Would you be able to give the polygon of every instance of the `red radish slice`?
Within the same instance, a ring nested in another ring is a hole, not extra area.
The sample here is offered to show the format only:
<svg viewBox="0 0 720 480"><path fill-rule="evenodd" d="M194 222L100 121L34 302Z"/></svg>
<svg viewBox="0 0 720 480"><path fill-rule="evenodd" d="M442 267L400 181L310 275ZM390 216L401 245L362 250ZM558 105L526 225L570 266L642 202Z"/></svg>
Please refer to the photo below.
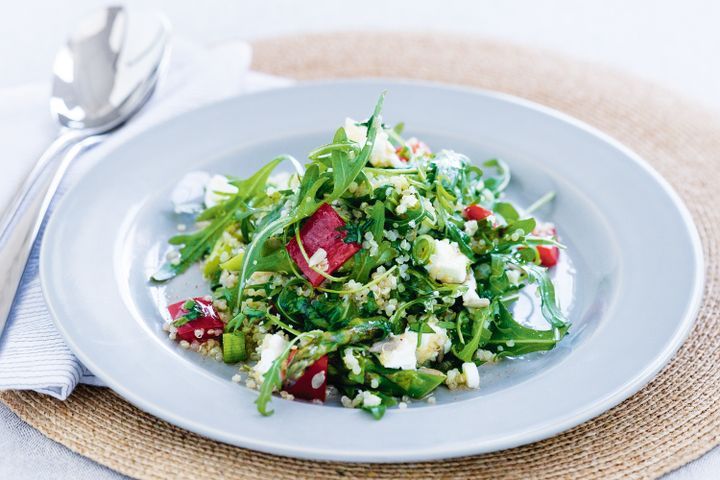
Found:
<svg viewBox="0 0 720 480"><path fill-rule="evenodd" d="M313 215L306 220L300 231L300 237L307 256L311 258L320 248L324 249L327 255L327 269L324 273L331 274L339 268L360 249L360 245L356 243L344 243L347 232L339 229L347 225L329 204L323 204ZM286 245L287 252L313 286L317 287L324 281L325 277L310 267L304 257L295 238Z"/></svg>
<svg viewBox="0 0 720 480"><path fill-rule="evenodd" d="M190 342L195 341L204 342L211 338L222 336L224 325L215 311L211 301L201 297L191 299L198 304L202 313L199 317L177 328L176 338ZM188 300L184 300L166 307L172 319L175 320L189 312L183 306Z"/></svg>
<svg viewBox="0 0 720 480"><path fill-rule="evenodd" d="M476 204L471 204L464 209L464 216L469 220L474 220L478 221L483 220L491 215L492 215L492 211L486 209Z"/></svg>
<svg viewBox="0 0 720 480"><path fill-rule="evenodd" d="M319 400L324 402L326 398L328 356L323 356L305 370L302 376L295 382L284 387L285 391L293 395L297 398L308 400Z"/></svg>

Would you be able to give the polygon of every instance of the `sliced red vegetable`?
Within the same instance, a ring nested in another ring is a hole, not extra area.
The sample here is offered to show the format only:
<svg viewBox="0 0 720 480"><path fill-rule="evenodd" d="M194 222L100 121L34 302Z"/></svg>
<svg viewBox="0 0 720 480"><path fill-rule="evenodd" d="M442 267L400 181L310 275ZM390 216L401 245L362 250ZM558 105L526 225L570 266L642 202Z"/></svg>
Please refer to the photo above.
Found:
<svg viewBox="0 0 720 480"><path fill-rule="evenodd" d="M464 209L464 215L466 219L479 221L485 219L493 214L493 212L482 207L476 204L471 204Z"/></svg>
<svg viewBox="0 0 720 480"><path fill-rule="evenodd" d="M303 374L297 381L285 385L283 389L297 398L308 400L319 400L324 402L326 398L328 356L323 356L307 368ZM295 356L293 351L288 360L288 365L292 360L292 356Z"/></svg>
<svg viewBox="0 0 720 480"><path fill-rule="evenodd" d="M333 208L327 204L323 204L313 215L306 220L300 231L300 237L307 256L311 258L320 247L326 251L327 269L325 273L332 274L357 252L362 247L357 243L347 243L343 240L348 236L346 231L342 229L346 224ZM308 279L313 286L317 287L324 281L325 277L310 267L305 259L295 238L292 238L286 246L289 255Z"/></svg>
<svg viewBox="0 0 720 480"><path fill-rule="evenodd" d="M201 314L199 317L184 324L177 328L176 338L190 342L195 341L204 342L211 338L222 336L224 325L215 311L211 300L208 300L203 297L197 297L192 299L200 308ZM166 307L173 321L175 321L189 312L183 307L188 300L184 300ZM196 331L202 335L196 335Z"/></svg>
<svg viewBox="0 0 720 480"><path fill-rule="evenodd" d="M555 266L558 261L560 252L558 246L546 245L540 245L536 247L540 257L541 265L549 268ZM557 236L555 227L551 224L545 224L536 228L533 234L541 237L550 238L554 238Z"/></svg>

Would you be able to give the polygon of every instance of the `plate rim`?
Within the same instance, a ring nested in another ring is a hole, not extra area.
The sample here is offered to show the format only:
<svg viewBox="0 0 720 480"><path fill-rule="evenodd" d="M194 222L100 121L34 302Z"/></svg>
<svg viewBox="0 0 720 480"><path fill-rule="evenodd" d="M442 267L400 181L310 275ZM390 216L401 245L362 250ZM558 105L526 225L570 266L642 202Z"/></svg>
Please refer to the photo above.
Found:
<svg viewBox="0 0 720 480"><path fill-rule="evenodd" d="M496 440L491 447L479 448L475 445L459 446L452 443L445 447L438 445L410 452L406 449L380 456L376 452L356 451L326 451L318 448L298 446L287 448L270 442L249 440L241 447L279 455L316 460L381 463L400 463L451 458L502 450L549 438L589 420L609 410L636 393L656 377L662 368L666 366L687 338L697 318L702 303L705 281L705 262L702 241L690 211L674 188L644 158L612 136L593 126L568 114L542 104L517 96L492 90L430 81L399 78L361 78L352 79L304 81L288 86L255 92L235 95L201 105L166 118L134 133L121 141L114 143L102 153L102 158L89 169L97 169L107 156L145 132L161 126L183 116L190 116L201 110L211 109L242 97L271 95L280 90L300 90L313 87L367 85L425 87L493 98L552 117L589 134L616 149L642 169L669 198L679 214L689 238L695 262L691 293L675 335L669 338L665 348L657 353L653 362L647 365L621 388L560 421L556 420L551 424L523 434ZM58 216L53 212L61 211L70 194L84 179L80 178L59 201L47 222L40 249L39 272L43 296L54 324L76 357L110 388L123 398L143 411L208 438L236 445L236 439L168 412L128 390L98 367L72 339L72 335L64 327L49 288L51 272L50 264L45 254L55 230Z"/></svg>

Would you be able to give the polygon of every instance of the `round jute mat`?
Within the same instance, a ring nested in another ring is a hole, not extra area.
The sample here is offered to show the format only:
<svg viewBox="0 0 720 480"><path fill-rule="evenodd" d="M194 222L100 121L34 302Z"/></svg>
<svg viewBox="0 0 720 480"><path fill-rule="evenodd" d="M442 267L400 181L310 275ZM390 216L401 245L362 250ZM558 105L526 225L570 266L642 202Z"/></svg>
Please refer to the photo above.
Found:
<svg viewBox="0 0 720 480"><path fill-rule="evenodd" d="M552 439L502 452L441 462L392 465L350 464L302 461L262 454L214 442L176 428L133 407L107 389L81 387L64 403L33 393L6 392L1 397L19 416L51 438L77 452L125 474L142 478L173 479L208 477L247 478L334 478L338 477L409 478L581 478L585 479L655 478L694 459L720 443L720 239L720 119L657 86L599 67L555 56L542 51L464 37L423 34L348 34L297 36L255 42L255 70L302 79L364 76L409 77L469 85L502 91L539 102L568 113L613 135L643 156L675 187L693 214L703 240L707 278L705 300L692 333L669 366L641 392L605 414ZM667 263L667 275L673 275L672 252L657 260ZM452 435L451 428L437 435Z"/></svg>

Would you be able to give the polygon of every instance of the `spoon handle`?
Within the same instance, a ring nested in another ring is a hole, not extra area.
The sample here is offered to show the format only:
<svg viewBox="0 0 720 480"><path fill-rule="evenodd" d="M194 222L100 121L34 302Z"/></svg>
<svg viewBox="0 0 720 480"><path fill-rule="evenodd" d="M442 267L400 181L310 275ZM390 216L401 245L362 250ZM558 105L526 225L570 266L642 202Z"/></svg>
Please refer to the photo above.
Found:
<svg viewBox="0 0 720 480"><path fill-rule="evenodd" d="M35 239L51 201L64 174L72 160L84 148L99 137L92 137L74 132L68 132L55 140L40 158L0 221L0 270L3 274L0 278L0 336L4 327Z"/></svg>

